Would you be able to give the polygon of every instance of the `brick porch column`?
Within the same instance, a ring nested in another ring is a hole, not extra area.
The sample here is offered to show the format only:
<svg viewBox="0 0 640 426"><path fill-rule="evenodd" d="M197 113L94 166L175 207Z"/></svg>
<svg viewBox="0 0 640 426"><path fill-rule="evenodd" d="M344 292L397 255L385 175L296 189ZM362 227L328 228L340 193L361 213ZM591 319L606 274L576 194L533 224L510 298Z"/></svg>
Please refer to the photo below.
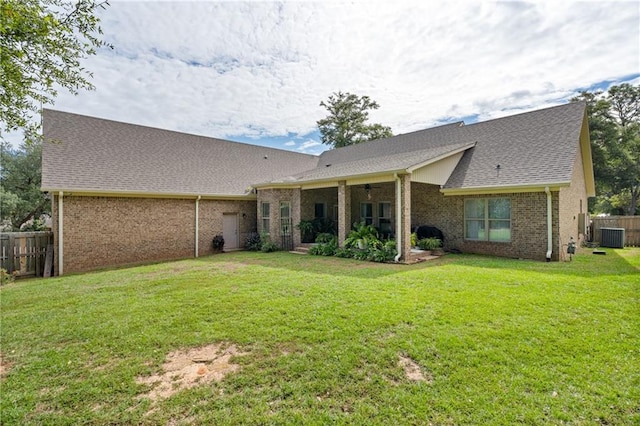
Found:
<svg viewBox="0 0 640 426"><path fill-rule="evenodd" d="M301 190L302 189L298 188L293 189L291 204L291 222L292 228L293 242L294 248L300 245L302 241L301 236L301 231L295 227L301 222Z"/></svg>
<svg viewBox="0 0 640 426"><path fill-rule="evenodd" d="M400 218L401 222L402 254L401 260L406 261L410 260L411 240L411 175L408 174L400 176L401 182L401 211L402 217Z"/></svg>
<svg viewBox="0 0 640 426"><path fill-rule="evenodd" d="M344 241L351 228L351 187L346 185L346 181L338 181L338 241L340 247L344 247Z"/></svg>

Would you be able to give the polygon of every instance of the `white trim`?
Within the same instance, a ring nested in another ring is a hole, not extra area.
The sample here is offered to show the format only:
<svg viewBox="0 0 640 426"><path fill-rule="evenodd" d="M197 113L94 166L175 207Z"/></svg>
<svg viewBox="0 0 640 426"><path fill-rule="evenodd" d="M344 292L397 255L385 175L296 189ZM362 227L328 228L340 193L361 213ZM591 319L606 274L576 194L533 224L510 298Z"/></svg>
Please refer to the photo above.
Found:
<svg viewBox="0 0 640 426"><path fill-rule="evenodd" d="M59 190L58 195L58 275L61 276L63 275L63 250L64 246L63 241L63 192Z"/></svg>
<svg viewBox="0 0 640 426"><path fill-rule="evenodd" d="M199 255L199 202L201 198L202 197L198 196L195 201L195 245L194 243L195 256L193 257L197 258Z"/></svg>
<svg viewBox="0 0 640 426"><path fill-rule="evenodd" d="M401 194L402 186L401 179L396 173L394 176L396 180L396 246L397 254L394 259L394 262L398 263L402 255L402 220L401 215L402 211L401 200Z"/></svg>
<svg viewBox="0 0 640 426"><path fill-rule="evenodd" d="M63 189L42 187L40 191L53 193L63 191L68 196L86 196L109 197L125 197L148 198L160 198L183 199L194 199L199 197L202 199L227 200L247 200L251 201L257 199L256 193L250 192L244 195L230 194L211 194L183 193L160 193L133 191L104 191L88 189Z"/></svg>
<svg viewBox="0 0 640 426"><path fill-rule="evenodd" d="M545 192L547 195L547 235L548 243L547 247L546 260L550 262L553 250L552 233L552 195L549 187L545 187Z"/></svg>
<svg viewBox="0 0 640 426"><path fill-rule="evenodd" d="M543 192L547 187L552 191L557 191L563 187L569 187L571 182L569 181L565 182L558 182L543 184L528 185L496 186L472 187L460 188L440 189L441 193L446 196L467 195L486 195L491 194L514 193Z"/></svg>
<svg viewBox="0 0 640 426"><path fill-rule="evenodd" d="M476 146L478 142L474 142L469 144L462 147L441 155L437 157L418 163L406 169L407 173L411 173L416 170L449 157L451 156L465 151Z"/></svg>

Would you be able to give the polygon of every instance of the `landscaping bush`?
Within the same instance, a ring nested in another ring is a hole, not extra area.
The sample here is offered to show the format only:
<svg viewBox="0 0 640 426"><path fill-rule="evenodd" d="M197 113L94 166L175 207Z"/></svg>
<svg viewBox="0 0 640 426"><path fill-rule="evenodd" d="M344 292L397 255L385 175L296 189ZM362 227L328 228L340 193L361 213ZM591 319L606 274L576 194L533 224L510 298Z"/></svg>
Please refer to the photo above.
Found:
<svg viewBox="0 0 640 426"><path fill-rule="evenodd" d="M322 233L318 235L316 240L317 244L313 246L309 249L309 254L313 255L330 256L335 256L338 249L337 237L331 234L326 233Z"/></svg>
<svg viewBox="0 0 640 426"><path fill-rule="evenodd" d="M260 251L262 246L262 241L260 236L257 232L253 232L248 235L248 236L245 241L245 248L250 251Z"/></svg>
<svg viewBox="0 0 640 426"><path fill-rule="evenodd" d="M217 252L222 252L224 247L225 241L222 235L218 234L213 238L212 245L214 251Z"/></svg>
<svg viewBox="0 0 640 426"><path fill-rule="evenodd" d="M417 242L417 246L422 250L432 250L441 247L442 244L442 240L438 238L432 237L428 238L426 238L422 239Z"/></svg>
<svg viewBox="0 0 640 426"><path fill-rule="evenodd" d="M397 253L396 244L395 240L389 240L377 246L372 247L367 250L368 252L367 260L380 263L393 261Z"/></svg>
<svg viewBox="0 0 640 426"><path fill-rule="evenodd" d="M345 247L356 248L363 249L370 245L374 245L379 242L378 233L374 226L368 225L364 222L359 223L354 223L353 227L354 229L350 231L345 240Z"/></svg>
<svg viewBox="0 0 640 426"><path fill-rule="evenodd" d="M272 241L269 235L263 233L260 237L261 239L261 246L260 250L264 253L268 253L273 252L280 250L280 248L276 243Z"/></svg>

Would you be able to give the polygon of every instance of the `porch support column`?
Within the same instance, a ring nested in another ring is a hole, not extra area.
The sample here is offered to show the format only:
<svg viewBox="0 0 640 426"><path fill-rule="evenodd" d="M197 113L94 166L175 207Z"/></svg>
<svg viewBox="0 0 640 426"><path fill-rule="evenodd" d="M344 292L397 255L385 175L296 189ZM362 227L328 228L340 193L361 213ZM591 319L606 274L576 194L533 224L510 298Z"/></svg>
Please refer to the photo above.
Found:
<svg viewBox="0 0 640 426"><path fill-rule="evenodd" d="M406 262L410 260L411 250L411 174L400 175L401 185L401 204L400 208L401 214L400 221L401 227L402 261Z"/></svg>
<svg viewBox="0 0 640 426"><path fill-rule="evenodd" d="M344 247L344 242L351 228L351 187L346 185L346 181L338 181L338 241L340 247Z"/></svg>
<svg viewBox="0 0 640 426"><path fill-rule="evenodd" d="M301 190L302 189L298 188L293 189L291 204L291 222L292 228L293 242L294 248L299 246L302 242L300 230L295 227L300 223L301 219Z"/></svg>

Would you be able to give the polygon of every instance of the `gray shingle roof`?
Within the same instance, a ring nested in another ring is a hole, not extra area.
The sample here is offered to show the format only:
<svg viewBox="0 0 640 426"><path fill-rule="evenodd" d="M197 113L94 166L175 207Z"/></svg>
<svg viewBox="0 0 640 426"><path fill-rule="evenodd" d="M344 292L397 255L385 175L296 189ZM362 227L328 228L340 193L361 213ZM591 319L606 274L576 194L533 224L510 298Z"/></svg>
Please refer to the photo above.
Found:
<svg viewBox="0 0 640 426"><path fill-rule="evenodd" d="M44 128L45 142L43 148L42 189L49 191L55 190L72 191L188 195L237 196L244 195L253 183L268 180L276 180L285 175L315 168L319 157L287 151L164 130L51 110L44 110Z"/></svg>
<svg viewBox="0 0 640 426"><path fill-rule="evenodd" d="M54 140L58 143L45 143L43 151L43 189L48 190L237 196L245 194L250 186L262 183L300 184L306 182L337 180L341 178L406 170L434 159L465 149L465 153L443 188L450 189L484 188L565 183L571 180L586 108L585 103L571 103L558 106L468 125L456 123L324 152L320 157L123 123L50 110L44 112L45 141Z"/></svg>
<svg viewBox="0 0 640 426"><path fill-rule="evenodd" d="M577 102L473 124L459 128L457 137L465 139L471 138L477 141L477 146L466 152L444 187L446 189L547 184L571 181L575 162L579 147L580 136L586 108L584 103ZM500 165L499 173L495 168Z"/></svg>
<svg viewBox="0 0 640 426"><path fill-rule="evenodd" d="M570 182L578 149L582 123L585 116L585 103L571 103L563 105L468 125L456 123L328 151L321 154L317 168L283 179L285 183L299 183L338 180L345 177L408 170L412 167L467 147L464 155L443 188L450 189L520 186ZM500 164L500 174L495 168Z"/></svg>

